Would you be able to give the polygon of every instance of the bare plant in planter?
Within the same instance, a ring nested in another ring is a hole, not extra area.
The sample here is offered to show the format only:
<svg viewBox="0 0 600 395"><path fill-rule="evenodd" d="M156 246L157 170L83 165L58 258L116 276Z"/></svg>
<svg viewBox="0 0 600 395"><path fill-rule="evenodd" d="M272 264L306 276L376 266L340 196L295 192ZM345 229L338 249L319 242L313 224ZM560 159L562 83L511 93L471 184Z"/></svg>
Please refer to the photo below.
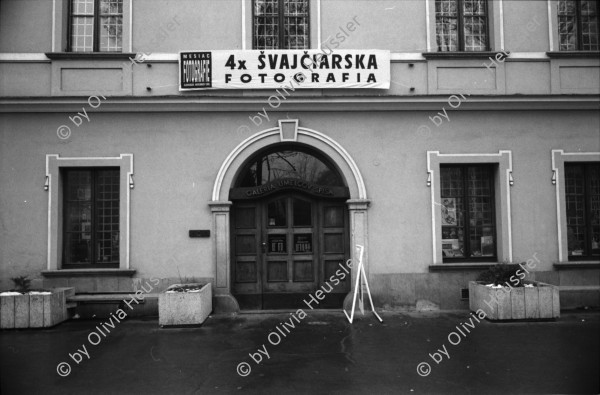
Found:
<svg viewBox="0 0 600 395"><path fill-rule="evenodd" d="M504 263L493 266L480 274L476 281L469 282L469 300L470 310L477 312L479 316L483 315L490 320L537 320L554 319L560 317L560 306L559 291L557 286L535 281L524 280L529 272L528 268L536 267L530 261L515 265Z"/></svg>
<svg viewBox="0 0 600 395"><path fill-rule="evenodd" d="M211 283L194 283L190 284L176 284L171 286L164 292L159 295L159 326L194 326L201 325L212 311L212 288Z"/></svg>
<svg viewBox="0 0 600 395"><path fill-rule="evenodd" d="M20 276L11 279L15 285L15 289L0 293L0 328L4 329L23 328L32 328L51 327L67 319L66 300L66 294L72 292L72 288L62 288L50 290L38 289L30 289L31 280L26 276Z"/></svg>

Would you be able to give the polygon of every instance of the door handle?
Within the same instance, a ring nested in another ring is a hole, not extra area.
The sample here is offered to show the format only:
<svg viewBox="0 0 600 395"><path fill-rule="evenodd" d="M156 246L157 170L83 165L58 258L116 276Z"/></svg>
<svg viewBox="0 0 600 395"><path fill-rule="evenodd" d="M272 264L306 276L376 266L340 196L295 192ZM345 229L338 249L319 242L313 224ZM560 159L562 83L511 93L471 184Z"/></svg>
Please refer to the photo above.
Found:
<svg viewBox="0 0 600 395"><path fill-rule="evenodd" d="M262 253L266 253L267 251L267 244L265 242L261 243L261 245Z"/></svg>

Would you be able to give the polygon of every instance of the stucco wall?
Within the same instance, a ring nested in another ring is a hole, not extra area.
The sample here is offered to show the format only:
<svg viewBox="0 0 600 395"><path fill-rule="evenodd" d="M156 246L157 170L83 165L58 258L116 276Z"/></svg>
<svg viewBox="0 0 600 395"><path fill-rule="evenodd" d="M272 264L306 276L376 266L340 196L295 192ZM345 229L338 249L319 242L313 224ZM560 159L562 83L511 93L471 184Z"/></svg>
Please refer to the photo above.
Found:
<svg viewBox="0 0 600 395"><path fill-rule="evenodd" d="M43 189L45 174L45 154L58 154L64 157L117 156L122 153L134 153L135 187L131 196L131 268L138 270L136 277L214 277L211 239L189 239L188 229L212 229L211 214L208 204L218 169L229 152L251 132L238 130L239 126L247 123L249 113L187 113L90 113L90 122L74 129L70 139L62 140L56 136L56 126L65 123L69 114L2 114L0 121L1 136L0 207L2 222L0 238L2 288L11 276L27 274L37 277L46 267L47 237L47 193ZM428 122L432 112L363 112L271 113L270 128L279 118L298 118L301 125L327 134L342 145L354 158L364 178L371 203L369 211L369 271L372 275L396 273L428 273L432 259L430 190L426 185L426 151L437 150L443 153L496 153L500 150L512 150L514 185L511 189L514 261L527 260L536 252L540 260L539 270L552 270L552 263L557 261L557 241L555 188L551 182L551 149L563 149L568 152L600 151L599 121L596 113L581 111L459 111L449 112L450 121L432 130L431 136L419 132L417 127Z"/></svg>

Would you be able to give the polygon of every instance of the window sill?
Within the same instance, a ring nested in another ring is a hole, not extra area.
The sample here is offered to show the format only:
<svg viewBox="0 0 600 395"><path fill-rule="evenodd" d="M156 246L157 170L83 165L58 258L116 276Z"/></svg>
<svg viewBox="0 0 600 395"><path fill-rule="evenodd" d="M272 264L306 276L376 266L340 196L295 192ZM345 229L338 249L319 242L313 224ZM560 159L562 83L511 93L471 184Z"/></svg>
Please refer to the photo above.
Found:
<svg viewBox="0 0 600 395"><path fill-rule="evenodd" d="M547 56L551 58L593 58L598 59L600 56L600 51L549 51L551 52L546 52Z"/></svg>
<svg viewBox="0 0 600 395"><path fill-rule="evenodd" d="M569 262L564 262L554 263L553 265L557 270L570 269L596 269L600 268L600 261L571 261Z"/></svg>
<svg viewBox="0 0 600 395"><path fill-rule="evenodd" d="M132 277L136 272L136 270L130 269L62 269L60 270L45 270L40 273L45 277L62 277L85 276L113 276Z"/></svg>
<svg viewBox="0 0 600 395"><path fill-rule="evenodd" d="M472 263L446 263L429 265L429 271L444 271L467 270L484 270L489 268L498 264L497 262L476 262Z"/></svg>
<svg viewBox="0 0 600 395"><path fill-rule="evenodd" d="M510 54L510 52L500 51L481 51L479 52L426 52L422 53L423 57L429 60L430 59L484 59L495 58L497 54L502 54L503 58Z"/></svg>
<svg viewBox="0 0 600 395"><path fill-rule="evenodd" d="M138 55L135 53L109 52L49 52L44 54L51 60L86 60L93 59L91 60L109 59L107 60L116 59L124 59L126 60L130 58L134 59Z"/></svg>

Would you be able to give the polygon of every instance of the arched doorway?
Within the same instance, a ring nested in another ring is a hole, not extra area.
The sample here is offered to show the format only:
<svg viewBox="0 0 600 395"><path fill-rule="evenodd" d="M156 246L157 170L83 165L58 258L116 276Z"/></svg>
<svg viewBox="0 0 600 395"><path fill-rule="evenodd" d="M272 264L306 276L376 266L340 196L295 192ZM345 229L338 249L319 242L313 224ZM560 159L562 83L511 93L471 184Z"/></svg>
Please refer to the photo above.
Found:
<svg viewBox="0 0 600 395"><path fill-rule="evenodd" d="M349 222L347 203L350 193L339 171L329 159L317 150L301 144L284 143L269 146L253 155L240 167L233 185L229 192L229 199L232 203L230 220L231 238L231 290L241 309L269 309L306 307L303 301L324 285L350 256ZM317 306L321 308L342 307L344 296L350 291L350 275L332 286Z"/></svg>
<svg viewBox="0 0 600 395"><path fill-rule="evenodd" d="M240 142L225 158L216 176L209 206L212 213L212 259L214 267L214 284L213 305L216 312L238 312L240 308L236 298L232 296L232 277L231 214L232 202L228 199L231 188L235 187L239 174L239 170L258 152L280 143L296 143L313 148L324 155L333 163L347 185L350 197L346 202L348 212L350 245L361 245L365 247L363 258L363 262L367 276L369 271L368 209L370 204L364 180L355 161L343 146L326 134L315 130L299 126L299 121L295 119L278 120L278 127L262 130ZM352 248L349 254L353 260L357 260L356 249ZM354 266L351 272L353 279L357 272ZM344 303L351 303L349 293Z"/></svg>

